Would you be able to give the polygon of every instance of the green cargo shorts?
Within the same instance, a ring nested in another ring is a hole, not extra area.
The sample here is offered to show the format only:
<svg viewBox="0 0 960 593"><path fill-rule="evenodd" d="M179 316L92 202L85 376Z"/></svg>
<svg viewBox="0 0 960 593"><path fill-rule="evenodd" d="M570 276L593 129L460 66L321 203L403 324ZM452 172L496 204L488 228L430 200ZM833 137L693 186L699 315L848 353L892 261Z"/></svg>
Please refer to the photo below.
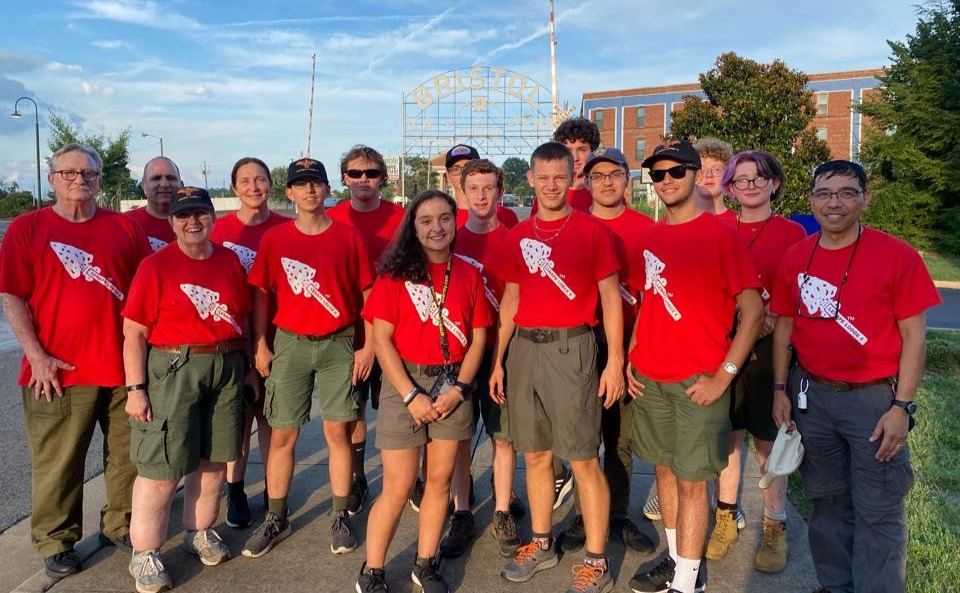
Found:
<svg viewBox="0 0 960 593"><path fill-rule="evenodd" d="M729 389L709 406L694 404L684 391L696 382L698 375L679 382L661 383L641 376L634 371L635 376L644 386L643 394L632 403L632 435L633 450L639 458L657 466L670 467L677 478L688 481L704 481L718 478L728 461L730 422Z"/></svg>
<svg viewBox="0 0 960 593"><path fill-rule="evenodd" d="M246 354L242 352L223 354L187 354L186 362L174 370L178 353L150 350L147 361L147 387L153 418L150 422L131 421L132 430L130 454L140 476L155 480L177 481L198 468L201 459L216 462L235 461L240 455L242 430L244 422L244 405L241 388L247 368Z"/></svg>
<svg viewBox="0 0 960 593"><path fill-rule="evenodd" d="M320 338L295 334L279 328L275 339L274 356L270 374L266 380L266 392L264 404L264 415L272 428L299 428L308 423L310 419L314 386L318 387L318 400L320 415L325 421L348 422L359 418L359 391L352 383L354 360L354 331L352 326L339 332Z"/></svg>

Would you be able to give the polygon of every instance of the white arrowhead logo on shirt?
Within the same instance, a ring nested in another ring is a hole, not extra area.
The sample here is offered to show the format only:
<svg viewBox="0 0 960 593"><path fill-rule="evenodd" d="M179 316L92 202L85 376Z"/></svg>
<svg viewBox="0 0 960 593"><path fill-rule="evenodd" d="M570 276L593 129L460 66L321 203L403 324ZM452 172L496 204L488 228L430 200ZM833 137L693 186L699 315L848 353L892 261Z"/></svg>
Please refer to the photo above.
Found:
<svg viewBox="0 0 960 593"><path fill-rule="evenodd" d="M489 289L487 278L483 275L484 265L476 259L460 254L454 254L458 257L475 268L480 272L482 281L483 281L485 295L487 299L493 307L495 311L499 311L499 303L496 297L490 288Z"/></svg>
<svg viewBox="0 0 960 593"><path fill-rule="evenodd" d="M413 304L423 322L431 321L435 326L439 327L441 313L433 289L427 286L406 281L405 286ZM442 311L442 320L444 327L460 341L462 345L467 346L467 339L463 332L449 319L449 310L445 308Z"/></svg>
<svg viewBox="0 0 960 593"><path fill-rule="evenodd" d="M289 258L281 257L281 263L286 275L290 288L295 295L302 295L308 298L314 298L335 318L340 318L341 312L319 291L319 283L313 280L316 273L315 269L301 262Z"/></svg>
<svg viewBox="0 0 960 593"><path fill-rule="evenodd" d="M548 258L553 250L544 243L532 239L526 238L520 241L520 245L523 258L531 274L535 274L538 270L541 276L549 278L561 291L569 300L574 300L577 296L566 284L554 270L554 262Z"/></svg>
<svg viewBox="0 0 960 593"><path fill-rule="evenodd" d="M825 318L835 318L836 322L853 338L862 345L867 344L868 338L857 329L850 320L838 312L839 305L834 298L838 290L835 285L814 276L809 276L804 273L799 273L797 278L801 300L810 315L818 314Z"/></svg>
<svg viewBox="0 0 960 593"><path fill-rule="evenodd" d="M158 238L152 237L148 237L148 241L150 245L153 252L158 251L167 245L167 242Z"/></svg>
<svg viewBox="0 0 960 593"><path fill-rule="evenodd" d="M249 273L257 254L257 252L244 246L227 241L224 241L223 245L234 252L239 259L241 264L246 272Z"/></svg>
<svg viewBox="0 0 960 593"><path fill-rule="evenodd" d="M645 290L649 290L653 288L654 292L661 297L668 312L675 321L679 321L682 316L678 309L672 302L666 290L667 280L661 276L666 266L658 257L648 250L643 251L645 263Z"/></svg>
<svg viewBox="0 0 960 593"><path fill-rule="evenodd" d="M67 272L72 279L77 279L82 276L87 282L97 282L106 288L119 300L124 300L124 294L111 282L101 274L101 268L93 265L93 255L78 248L62 243L50 241L50 245Z"/></svg>
<svg viewBox="0 0 960 593"><path fill-rule="evenodd" d="M219 302L220 298L220 294L212 290L199 286L185 283L180 285L181 289L195 306L202 320L212 317L216 321L224 321L230 324L238 334L242 334L242 330L232 316L229 314L227 305Z"/></svg>

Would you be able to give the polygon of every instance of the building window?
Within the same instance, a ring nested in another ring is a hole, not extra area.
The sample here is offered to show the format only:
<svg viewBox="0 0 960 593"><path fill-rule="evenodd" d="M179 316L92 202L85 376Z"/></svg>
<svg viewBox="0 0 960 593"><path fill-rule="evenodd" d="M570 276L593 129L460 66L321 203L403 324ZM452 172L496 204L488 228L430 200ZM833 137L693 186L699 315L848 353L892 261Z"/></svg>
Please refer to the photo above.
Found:
<svg viewBox="0 0 960 593"><path fill-rule="evenodd" d="M817 139L825 141L828 139L828 130L826 126L817 127L816 134Z"/></svg>
<svg viewBox="0 0 960 593"><path fill-rule="evenodd" d="M638 106L636 112L636 127L641 128L646 126L646 114L645 107L641 106Z"/></svg>
<svg viewBox="0 0 960 593"><path fill-rule="evenodd" d="M594 122L598 129L604 129L604 110L595 110L594 113Z"/></svg>
<svg viewBox="0 0 960 593"><path fill-rule="evenodd" d="M641 160L645 157L646 145L645 139L641 138L637 138L635 146L635 158Z"/></svg>
<svg viewBox="0 0 960 593"><path fill-rule="evenodd" d="M829 93L825 92L816 93L816 115L819 117L827 116L829 113Z"/></svg>

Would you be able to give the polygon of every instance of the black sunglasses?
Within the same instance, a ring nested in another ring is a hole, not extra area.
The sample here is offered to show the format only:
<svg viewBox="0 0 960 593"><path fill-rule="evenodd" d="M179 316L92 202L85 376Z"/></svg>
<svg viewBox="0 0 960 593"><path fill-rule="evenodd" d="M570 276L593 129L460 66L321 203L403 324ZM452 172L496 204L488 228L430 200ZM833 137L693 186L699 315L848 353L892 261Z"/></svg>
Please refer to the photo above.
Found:
<svg viewBox="0 0 960 593"><path fill-rule="evenodd" d="M347 177L354 179L360 179L364 174L369 179L377 179L381 177L383 173L380 169L348 169L345 173Z"/></svg>
<svg viewBox="0 0 960 593"><path fill-rule="evenodd" d="M668 169L654 170L649 170L649 175L652 181L656 183L662 182L668 173L673 179L682 179L686 174L686 170L697 170L697 167L687 164L683 164Z"/></svg>

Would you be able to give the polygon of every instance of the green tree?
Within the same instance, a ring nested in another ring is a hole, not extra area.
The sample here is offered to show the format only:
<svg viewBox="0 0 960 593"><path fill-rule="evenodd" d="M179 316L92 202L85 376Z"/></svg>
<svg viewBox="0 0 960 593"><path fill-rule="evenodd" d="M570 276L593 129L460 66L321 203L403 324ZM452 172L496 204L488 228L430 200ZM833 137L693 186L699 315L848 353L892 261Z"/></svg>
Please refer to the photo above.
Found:
<svg viewBox="0 0 960 593"><path fill-rule="evenodd" d="M736 151L763 149L780 159L787 176L787 183L774 207L782 214L810 211L807 201L811 169L831 157L826 143L817 139L814 131L809 126L816 112L812 99L812 92L805 88L809 78L803 73L789 68L780 59L766 65L731 53L719 55L713 68L698 77L706 100L690 95L684 98L683 108L672 113L671 134L680 137L715 137L731 143Z"/></svg>
<svg viewBox="0 0 960 593"><path fill-rule="evenodd" d="M49 112L49 130L48 147L52 154L68 143L80 143L96 149L103 162L100 202L103 206L119 211L119 200L124 199L137 198L136 183L132 177L129 167L129 150L130 128L124 129L115 139L105 135L83 135L77 126L67 121L54 112Z"/></svg>
<svg viewBox="0 0 960 593"><path fill-rule="evenodd" d="M860 112L869 118L861 157L870 176L872 201L865 213L866 220L909 241L919 249L934 247L945 252L960 253L960 78L957 73L960 68L960 0L929 2L919 9L920 17L914 34L908 35L905 42L889 41L892 63L880 78L879 93L859 105Z"/></svg>
<svg viewBox="0 0 960 593"><path fill-rule="evenodd" d="M436 186L437 180L430 173L429 160L419 156L408 156L403 159L404 190L407 198L411 199L419 193Z"/></svg>
<svg viewBox="0 0 960 593"><path fill-rule="evenodd" d="M526 174L529 169L529 165L526 160L516 157L509 157L503 163L501 167L504 174L504 179L505 193L510 193L520 197L528 197L533 195L533 190L529 185L526 178Z"/></svg>
<svg viewBox="0 0 960 593"><path fill-rule="evenodd" d="M21 190L16 182L7 183L0 179L0 218L12 218L34 208L34 195L29 192Z"/></svg>
<svg viewBox="0 0 960 593"><path fill-rule="evenodd" d="M272 209L277 210L290 208L291 204L287 198L285 193L287 180L287 167L278 166L271 169L272 187L269 202Z"/></svg>

